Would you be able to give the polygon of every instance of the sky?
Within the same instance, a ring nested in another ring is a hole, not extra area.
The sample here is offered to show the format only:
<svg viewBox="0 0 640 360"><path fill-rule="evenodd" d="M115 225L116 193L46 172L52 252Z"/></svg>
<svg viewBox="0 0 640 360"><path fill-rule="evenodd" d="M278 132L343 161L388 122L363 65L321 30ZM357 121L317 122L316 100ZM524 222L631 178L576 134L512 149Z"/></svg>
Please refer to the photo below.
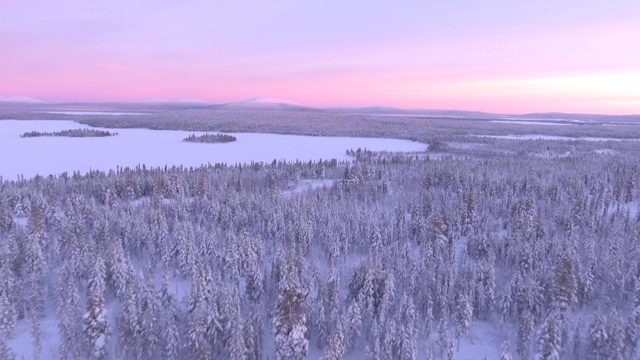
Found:
<svg viewBox="0 0 640 360"><path fill-rule="evenodd" d="M475 110L499 113L564 112L620 114L640 114L640 0L539 0L535 1L483 0L362 1L358 0L255 1L173 0L0 0L0 96L27 96L51 102L84 101L131 101L151 98L204 100L218 103L235 101L259 96L284 99L311 106L390 106L406 108Z"/></svg>

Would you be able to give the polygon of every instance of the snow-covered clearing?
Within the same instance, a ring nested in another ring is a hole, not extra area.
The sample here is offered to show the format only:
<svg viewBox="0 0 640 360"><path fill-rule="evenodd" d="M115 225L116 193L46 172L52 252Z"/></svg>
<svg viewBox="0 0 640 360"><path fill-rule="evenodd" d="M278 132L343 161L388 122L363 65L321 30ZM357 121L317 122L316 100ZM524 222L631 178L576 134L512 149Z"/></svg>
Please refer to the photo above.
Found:
<svg viewBox="0 0 640 360"><path fill-rule="evenodd" d="M54 315L52 314L41 320L40 325L42 333L42 346L41 359L59 359L59 351L60 335L57 326L57 322ZM31 333L31 320L19 321L16 330L16 336L9 339L7 342L9 346L15 353L18 359L30 359L34 358L34 352L33 339Z"/></svg>
<svg viewBox="0 0 640 360"><path fill-rule="evenodd" d="M550 151L546 151L542 152L531 154L536 157L545 159L562 158L567 157L571 155L571 152L569 151L558 153Z"/></svg>
<svg viewBox="0 0 640 360"><path fill-rule="evenodd" d="M502 337L498 329L494 324L484 321L475 321L470 328L469 332L459 343L456 359L461 360L488 359L499 359L500 355L500 346L499 341Z"/></svg>
<svg viewBox="0 0 640 360"><path fill-rule="evenodd" d="M224 144L186 143L181 140L195 132L181 131L165 131L141 129L107 129L117 132L118 136L99 138L77 138L55 137L19 138L26 131L40 131L49 132L90 127L70 121L20 121L8 120L0 122L0 172L1 177L12 180L21 174L27 177L77 171L84 173L93 170L107 171L119 167L134 167L141 164L151 167L180 165L194 167L209 163L229 163L270 162L277 160L303 161L325 159L351 160L346 153L347 149L364 148L373 151L397 151L401 152L424 151L428 148L426 144L404 140L375 138L323 137L249 133L236 133L237 141Z"/></svg>
<svg viewBox="0 0 640 360"><path fill-rule="evenodd" d="M333 179L324 179L320 180L304 180L290 187L291 188L282 192L283 195L288 197L311 190L324 187L330 187L334 184L335 180Z"/></svg>
<svg viewBox="0 0 640 360"><path fill-rule="evenodd" d="M595 152L602 155L612 155L616 153L614 150L610 149L596 149Z"/></svg>

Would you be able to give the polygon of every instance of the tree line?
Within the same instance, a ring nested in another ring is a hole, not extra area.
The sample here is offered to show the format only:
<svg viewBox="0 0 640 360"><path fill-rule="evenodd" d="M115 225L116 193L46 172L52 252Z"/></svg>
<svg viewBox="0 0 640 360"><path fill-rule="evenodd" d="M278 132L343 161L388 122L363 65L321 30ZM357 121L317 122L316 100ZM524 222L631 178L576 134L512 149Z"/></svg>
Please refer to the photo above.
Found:
<svg viewBox="0 0 640 360"><path fill-rule="evenodd" d="M21 138L41 137L46 136L71 137L99 137L116 136L118 133L101 130L91 129L71 129L69 130L65 130L50 132L31 131L21 134Z"/></svg>
<svg viewBox="0 0 640 360"><path fill-rule="evenodd" d="M189 142L212 143L226 143L236 141L237 139L235 136L221 133L215 134L206 133L201 135L192 134L187 137L182 141Z"/></svg>

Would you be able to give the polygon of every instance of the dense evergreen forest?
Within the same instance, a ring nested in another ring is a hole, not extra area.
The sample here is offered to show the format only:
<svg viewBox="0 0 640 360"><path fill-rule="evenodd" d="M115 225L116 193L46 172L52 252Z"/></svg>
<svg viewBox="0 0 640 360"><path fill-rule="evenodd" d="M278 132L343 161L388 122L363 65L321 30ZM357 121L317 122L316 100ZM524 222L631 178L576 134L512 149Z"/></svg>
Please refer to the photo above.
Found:
<svg viewBox="0 0 640 360"><path fill-rule="evenodd" d="M464 343L483 340L503 359L636 359L640 314L640 193L637 143L542 141L521 142L491 139L473 139L479 146L494 145L504 156L465 156L474 148L459 142L442 142L438 148L452 150L433 156L426 154L376 154L363 150L351 152L355 160L349 163L330 161L207 166L202 168L120 169L108 173L68 174L0 183L0 359L14 357L10 342L23 330L29 332L36 358L95 359L425 359L484 358L484 353L463 354ZM43 348L43 333L52 327L59 335L58 348Z"/></svg>

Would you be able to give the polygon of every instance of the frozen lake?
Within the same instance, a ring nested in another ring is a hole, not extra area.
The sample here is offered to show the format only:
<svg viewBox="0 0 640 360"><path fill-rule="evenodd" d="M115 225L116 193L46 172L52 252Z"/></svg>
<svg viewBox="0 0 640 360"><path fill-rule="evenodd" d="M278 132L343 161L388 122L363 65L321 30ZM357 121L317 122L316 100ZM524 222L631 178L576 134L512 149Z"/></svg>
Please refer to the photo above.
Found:
<svg viewBox="0 0 640 360"><path fill-rule="evenodd" d="M118 133L117 136L97 138L93 137L82 138L52 137L19 138L26 131L50 132L69 129L91 128L71 121L28 121L2 120L0 124L0 177L13 181L20 175L31 177L39 174L43 176L65 172L79 171L85 173L90 170L109 170L118 167L134 167L140 164L153 167L168 165L198 166L209 163L225 163L270 162L274 160L307 160L330 159L347 160L352 158L345 154L348 149L366 148L373 151L394 151L401 152L424 151L428 148L426 144L405 140L369 138L321 137L249 133L234 133L238 141L224 144L190 143L181 141L190 134L202 132L149 130L145 129L103 129Z"/></svg>

